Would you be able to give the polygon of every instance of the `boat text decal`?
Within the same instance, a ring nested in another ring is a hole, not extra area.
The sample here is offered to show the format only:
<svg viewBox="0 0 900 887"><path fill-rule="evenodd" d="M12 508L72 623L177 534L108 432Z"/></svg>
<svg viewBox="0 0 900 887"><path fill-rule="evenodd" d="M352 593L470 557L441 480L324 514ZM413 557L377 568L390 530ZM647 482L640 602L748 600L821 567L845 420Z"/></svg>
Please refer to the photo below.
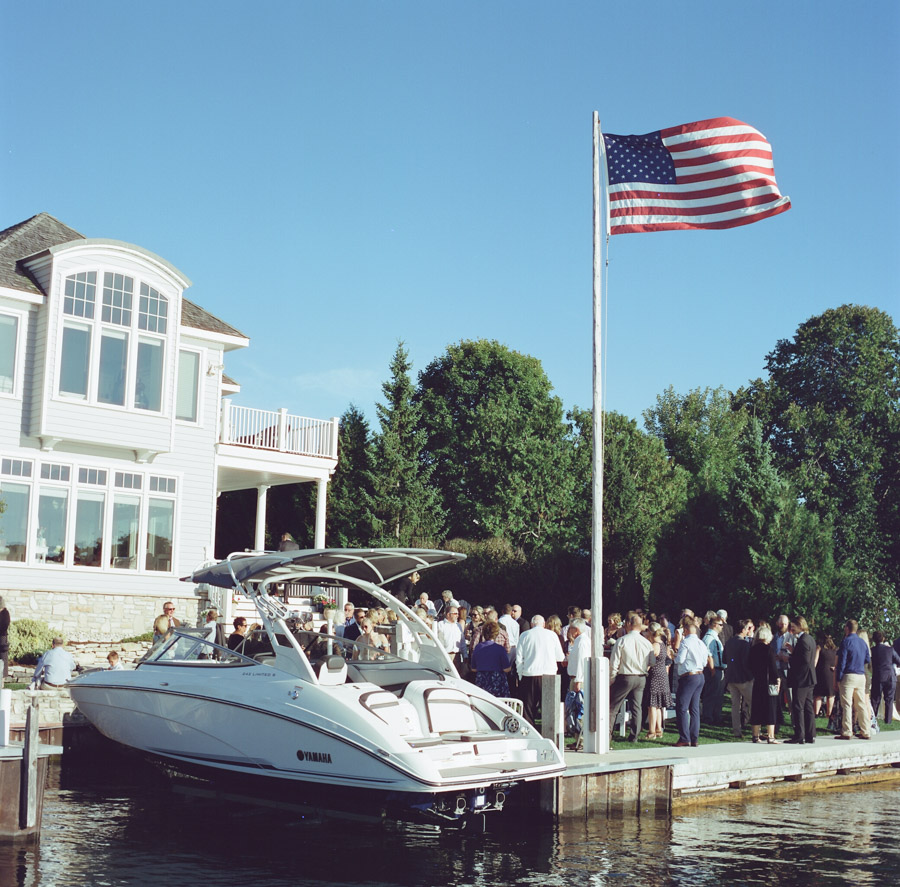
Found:
<svg viewBox="0 0 900 887"><path fill-rule="evenodd" d="M330 753L324 753L311 751L297 750L297 756L298 760L318 763L331 764L332 760Z"/></svg>

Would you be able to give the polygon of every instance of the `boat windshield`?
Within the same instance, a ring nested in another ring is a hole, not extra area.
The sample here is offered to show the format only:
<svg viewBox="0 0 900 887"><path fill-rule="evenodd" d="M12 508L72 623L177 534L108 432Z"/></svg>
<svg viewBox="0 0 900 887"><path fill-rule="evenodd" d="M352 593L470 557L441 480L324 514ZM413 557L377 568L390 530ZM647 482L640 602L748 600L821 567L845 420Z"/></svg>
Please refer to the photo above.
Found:
<svg viewBox="0 0 900 887"><path fill-rule="evenodd" d="M318 665L337 654L346 660L351 682L355 680L366 680L381 684L411 680L415 677L432 679L445 677L444 665L439 655L427 646L410 648L397 640L396 626L382 626L366 638L350 640L327 633L304 630L295 631L294 636L309 660L314 670L318 671Z"/></svg>
<svg viewBox="0 0 900 887"><path fill-rule="evenodd" d="M180 631L172 631L154 645L141 663L167 664L200 663L209 666L235 666L258 665L259 663L250 658L206 640L202 636L194 635Z"/></svg>

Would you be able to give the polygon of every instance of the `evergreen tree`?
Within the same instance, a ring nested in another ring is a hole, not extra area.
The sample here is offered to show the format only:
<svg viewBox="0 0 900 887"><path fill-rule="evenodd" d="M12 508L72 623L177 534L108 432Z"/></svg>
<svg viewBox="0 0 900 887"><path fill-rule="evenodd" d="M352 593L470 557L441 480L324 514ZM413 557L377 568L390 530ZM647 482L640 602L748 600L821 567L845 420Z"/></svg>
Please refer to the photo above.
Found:
<svg viewBox="0 0 900 887"><path fill-rule="evenodd" d="M730 586L723 581L733 569L724 532L724 506L730 481L740 457L739 442L746 420L746 413L732 410L730 395L723 389L698 389L681 396L670 387L657 400L657 406L644 412L646 430L662 441L674 462L688 473L686 506L662 532L653 571L653 601L663 608L723 606Z"/></svg>
<svg viewBox="0 0 900 887"><path fill-rule="evenodd" d="M800 501L791 483L777 470L770 445L763 439L761 422L751 418L739 441L739 456L722 509L724 519L723 538L727 571L722 578L731 606L754 618L778 612L803 613L812 624L827 625L832 620L840 588L833 561L832 527Z"/></svg>
<svg viewBox="0 0 900 887"><path fill-rule="evenodd" d="M410 376L411 364L404 344L399 342L390 365L391 378L381 386L385 401L376 405L381 432L375 437L372 500L377 538L380 545L427 547L435 545L443 534L443 516L437 491L431 484L432 468L423 457L426 435L421 416L422 408L413 398L414 391Z"/></svg>
<svg viewBox="0 0 900 887"><path fill-rule="evenodd" d="M351 548L371 546L377 537L375 516L372 512L373 498L373 461L372 444L368 422L361 412L352 403L341 417L339 427L338 452L338 465L328 486L328 503L326 529L329 547Z"/></svg>

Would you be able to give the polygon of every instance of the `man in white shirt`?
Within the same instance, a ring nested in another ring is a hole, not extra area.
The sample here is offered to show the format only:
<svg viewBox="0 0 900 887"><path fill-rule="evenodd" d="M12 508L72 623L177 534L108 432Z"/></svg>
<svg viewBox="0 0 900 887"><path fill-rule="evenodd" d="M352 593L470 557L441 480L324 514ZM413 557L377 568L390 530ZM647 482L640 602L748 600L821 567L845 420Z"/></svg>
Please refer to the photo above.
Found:
<svg viewBox="0 0 900 887"><path fill-rule="evenodd" d="M523 712L526 719L534 724L540 707L541 691L541 680L544 675L557 675L557 663L563 661L563 651L558 638L555 633L545 628L545 621L542 615L535 615L531 621L531 628L520 634L516 650L516 665L519 678L519 694L523 704Z"/></svg>
<svg viewBox="0 0 900 887"><path fill-rule="evenodd" d="M211 608L206 615L205 634L204 639L210 642L217 642L217 630L219 614L215 608Z"/></svg>
<svg viewBox="0 0 900 887"><path fill-rule="evenodd" d="M499 623L506 629L509 640L511 651L511 662L514 658L514 648L516 647L520 633L520 628L516 620L513 615L513 606L510 604L505 604L505 614L499 618Z"/></svg>
<svg viewBox="0 0 900 887"><path fill-rule="evenodd" d="M434 605L428 597L427 592L422 592L415 604L415 606L424 609L428 614L434 618L438 615Z"/></svg>
<svg viewBox="0 0 900 887"><path fill-rule="evenodd" d="M575 692L583 691L586 678L591 651L591 636L590 629L581 617L570 620L568 627L569 650L567 670L570 679L569 689Z"/></svg>
<svg viewBox="0 0 900 887"><path fill-rule="evenodd" d="M651 643L642 636L643 618L637 614L632 614L628 620L627 633L617 640L613 646L610 661L610 705L609 714L611 731L620 707L627 699L630 718L629 742L636 742L642 726L642 701L648 672L653 663L653 652Z"/></svg>
<svg viewBox="0 0 900 887"><path fill-rule="evenodd" d="M697 635L697 627L692 617L685 617L682 621L683 634L674 665L678 679L678 688L676 696L676 715L679 737L676 747L698 746L700 714L700 696L704 682L703 669L713 667L713 661L708 648Z"/></svg>
<svg viewBox="0 0 900 887"><path fill-rule="evenodd" d="M516 657L516 649L520 633L520 628L513 614L513 605L508 603L504 607L504 615L500 617L499 621L501 626L506 630L509 642L509 659L510 663L513 667L508 676L509 685L512 693L516 695L518 688L518 675L515 667Z"/></svg>
<svg viewBox="0 0 900 887"><path fill-rule="evenodd" d="M583 691L587 675L591 653L591 634L590 629L581 617L571 618L567 627L567 637L569 642L567 670L569 677L569 691L575 695ZM573 707L573 712L571 716L576 722L576 730L578 738L575 750L580 752L583 747L583 735L580 728L581 716L577 714L579 707L577 701ZM569 709L570 699L567 695L566 704L568 725L570 716Z"/></svg>
<svg viewBox="0 0 900 887"><path fill-rule="evenodd" d="M446 618L436 623L435 631L442 647L452 659L454 667L458 668L463 638L463 629L459 622L459 613L458 606L450 605L446 612Z"/></svg>

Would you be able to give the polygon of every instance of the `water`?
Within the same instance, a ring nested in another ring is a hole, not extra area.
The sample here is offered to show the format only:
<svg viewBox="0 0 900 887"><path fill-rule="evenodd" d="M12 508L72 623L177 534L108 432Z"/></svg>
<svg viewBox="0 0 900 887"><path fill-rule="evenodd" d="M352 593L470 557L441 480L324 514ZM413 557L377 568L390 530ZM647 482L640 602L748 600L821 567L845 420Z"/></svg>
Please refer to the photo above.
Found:
<svg viewBox="0 0 900 887"><path fill-rule="evenodd" d="M291 887L298 885L535 885L692 885L807 885L891 883L900 873L900 787L897 783L772 797L751 802L720 804L666 818L640 817L554 825L493 820L486 834L440 832L431 826L322 821L264 808L230 808L220 802L173 792L164 777L131 771L65 775L53 771L45 798L44 827L39 842L0 839L0 887L117 887L121 885Z"/></svg>

